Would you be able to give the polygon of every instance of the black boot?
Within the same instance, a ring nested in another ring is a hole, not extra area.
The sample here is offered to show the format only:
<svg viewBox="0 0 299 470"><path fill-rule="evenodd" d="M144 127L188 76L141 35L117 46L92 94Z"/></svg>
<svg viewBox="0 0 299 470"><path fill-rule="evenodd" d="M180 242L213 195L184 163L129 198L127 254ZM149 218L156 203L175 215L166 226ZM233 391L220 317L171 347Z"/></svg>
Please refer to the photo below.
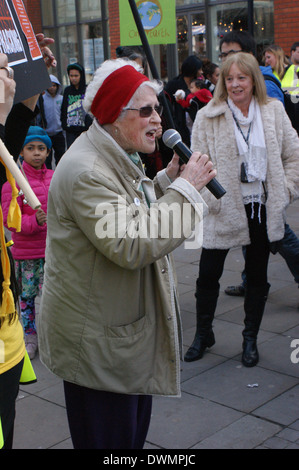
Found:
<svg viewBox="0 0 299 470"><path fill-rule="evenodd" d="M212 328L212 324L219 294L219 289L213 290L201 289L197 289L196 296L197 300L196 304L197 314L197 324L195 337L192 344L186 353L184 359L187 362L191 362L202 358L206 348L211 347L215 344L215 337Z"/></svg>
<svg viewBox="0 0 299 470"><path fill-rule="evenodd" d="M270 286L270 283L262 287L246 287L244 305L245 315L245 319L244 321L245 327L243 331L243 347L242 362L245 367L254 367L259 362L259 356L257 346L257 337L262 319L267 298Z"/></svg>

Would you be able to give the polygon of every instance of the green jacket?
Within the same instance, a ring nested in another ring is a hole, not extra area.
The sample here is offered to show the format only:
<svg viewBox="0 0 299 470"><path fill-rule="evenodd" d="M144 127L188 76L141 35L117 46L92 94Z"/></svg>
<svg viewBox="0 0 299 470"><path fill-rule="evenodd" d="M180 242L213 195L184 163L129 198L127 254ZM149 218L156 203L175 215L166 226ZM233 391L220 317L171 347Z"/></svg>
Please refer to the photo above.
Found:
<svg viewBox="0 0 299 470"><path fill-rule="evenodd" d="M57 167L50 187L48 210L48 230L45 277L39 317L39 347L41 360L52 372L65 380L90 388L128 394L151 394L180 396L180 361L181 351L180 320L172 261L168 255L188 237L206 209L201 196L186 180L179 178L171 184L164 171L159 174L155 185L159 195L165 194L153 206L153 213L149 209L148 203L155 201L153 182L145 176L142 168L138 168L118 145L98 124L94 123L87 133L82 134L64 156ZM170 219L173 227L167 237L157 236L168 215L167 209L171 203ZM191 222L181 217L184 205L191 209ZM183 228L181 236L172 232L179 227ZM152 231L148 236L145 229L150 227ZM136 236L138 229L143 236Z"/></svg>

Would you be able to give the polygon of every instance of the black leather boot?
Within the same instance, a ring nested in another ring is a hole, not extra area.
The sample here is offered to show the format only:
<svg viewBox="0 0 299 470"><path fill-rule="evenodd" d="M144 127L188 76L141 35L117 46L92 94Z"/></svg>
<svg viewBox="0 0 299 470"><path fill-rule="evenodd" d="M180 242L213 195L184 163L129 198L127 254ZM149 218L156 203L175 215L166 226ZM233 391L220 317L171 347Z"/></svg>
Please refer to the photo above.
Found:
<svg viewBox="0 0 299 470"><path fill-rule="evenodd" d="M184 359L186 362L190 362L198 360L202 358L207 347L209 348L213 346L215 343L215 339L213 331L212 330L204 337L203 337L198 334L196 334L194 340L192 344L186 353Z"/></svg>
<svg viewBox="0 0 299 470"><path fill-rule="evenodd" d="M261 287L251 287L247 286L245 292L244 308L245 312L245 319L244 321L245 327L242 333L243 337L243 345L242 362L245 367L253 367L259 362L259 355L257 347L257 337L262 319L267 298L270 286L270 283L265 286Z"/></svg>
<svg viewBox="0 0 299 470"><path fill-rule="evenodd" d="M215 344L215 339L212 327L212 323L214 318L214 314L216 309L219 292L219 289L213 290L201 289L197 289L196 295L197 323L195 338L192 344L186 353L184 359L187 362L191 362L202 358L207 347L210 348Z"/></svg>

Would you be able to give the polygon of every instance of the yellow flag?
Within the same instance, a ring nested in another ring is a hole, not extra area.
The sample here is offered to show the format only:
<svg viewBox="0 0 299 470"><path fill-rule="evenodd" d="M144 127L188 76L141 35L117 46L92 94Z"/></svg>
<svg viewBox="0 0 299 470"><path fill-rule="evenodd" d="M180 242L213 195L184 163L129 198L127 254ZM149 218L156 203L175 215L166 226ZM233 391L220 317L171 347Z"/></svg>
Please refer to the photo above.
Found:
<svg viewBox="0 0 299 470"><path fill-rule="evenodd" d="M21 232L21 211L17 201L17 197L19 196L19 192L16 186L15 180L10 172L6 166L6 175L7 179L11 186L12 192L12 197L7 217L7 224L8 228L15 228L17 232ZM4 164L2 160L1 160L3 164Z"/></svg>
<svg viewBox="0 0 299 470"><path fill-rule="evenodd" d="M8 256L3 223L3 215L1 205L0 207L0 238L1 262L4 281L2 285L3 290L2 299L2 306L0 314L3 317L10 315L15 313L15 305L13 295L10 286L11 269L9 257ZM15 228L17 232L21 232L21 211L17 201L17 198L19 193L17 189L15 181L10 172L6 167L6 175L12 189L12 198L8 212L7 223L10 228Z"/></svg>

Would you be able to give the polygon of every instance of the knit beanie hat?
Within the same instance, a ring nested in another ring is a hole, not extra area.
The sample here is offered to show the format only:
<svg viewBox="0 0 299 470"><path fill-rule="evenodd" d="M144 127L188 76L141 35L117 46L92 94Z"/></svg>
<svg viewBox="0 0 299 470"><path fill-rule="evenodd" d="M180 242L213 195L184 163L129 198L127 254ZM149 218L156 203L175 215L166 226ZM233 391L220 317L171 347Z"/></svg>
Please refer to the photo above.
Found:
<svg viewBox="0 0 299 470"><path fill-rule="evenodd" d="M80 74L84 73L84 70L82 66L80 65L82 64L76 63L72 63L74 64L69 64L67 67L67 73L70 74L68 73L72 70L76 70L80 72Z"/></svg>
<svg viewBox="0 0 299 470"><path fill-rule="evenodd" d="M42 128L38 126L31 126L28 131L26 138L24 142L23 147L29 143L33 141L41 141L46 145L49 150L52 148L52 142L46 131Z"/></svg>

